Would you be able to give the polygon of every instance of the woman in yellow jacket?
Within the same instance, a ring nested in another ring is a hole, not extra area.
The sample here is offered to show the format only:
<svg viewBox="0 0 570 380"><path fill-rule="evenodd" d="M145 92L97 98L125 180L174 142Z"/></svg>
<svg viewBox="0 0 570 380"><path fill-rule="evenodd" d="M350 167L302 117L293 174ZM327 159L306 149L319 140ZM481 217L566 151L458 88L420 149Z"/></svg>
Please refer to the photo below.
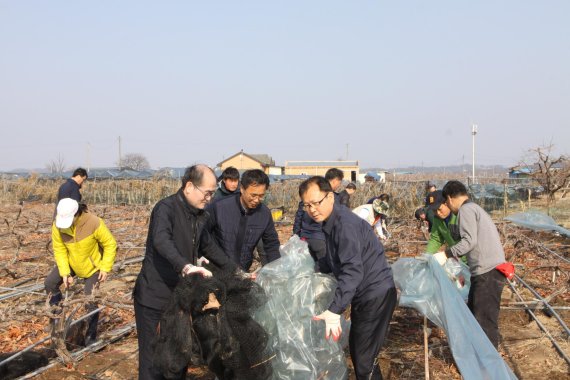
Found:
<svg viewBox="0 0 570 380"><path fill-rule="evenodd" d="M59 201L55 221L52 226L52 241L56 266L46 278L44 285L47 293L51 295L50 304L54 305L60 302L62 298L60 287L63 283L65 288L72 285L74 275L85 279L85 295L90 295L95 285L99 282L105 281L114 263L117 246L116 241L102 219L87 211L87 206L68 197ZM90 318L86 339L86 345L96 341L98 312ZM98 308L96 304L92 303L87 306L88 311Z"/></svg>

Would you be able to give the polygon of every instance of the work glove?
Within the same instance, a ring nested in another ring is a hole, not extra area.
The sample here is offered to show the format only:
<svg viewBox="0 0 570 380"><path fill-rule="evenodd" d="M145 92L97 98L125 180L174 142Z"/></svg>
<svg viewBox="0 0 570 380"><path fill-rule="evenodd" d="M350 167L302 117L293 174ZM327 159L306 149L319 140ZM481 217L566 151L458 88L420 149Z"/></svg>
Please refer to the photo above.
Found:
<svg viewBox="0 0 570 380"><path fill-rule="evenodd" d="M447 254L443 251L439 252L438 252L433 255L434 257L441 266L444 266L447 259Z"/></svg>
<svg viewBox="0 0 570 380"><path fill-rule="evenodd" d="M183 277L194 273L198 273L200 274L204 277L212 277L212 273L208 270L202 267L196 266L189 264L187 264L182 270L182 275Z"/></svg>
<svg viewBox="0 0 570 380"><path fill-rule="evenodd" d="M332 334L333 341L337 342L339 340L342 330L340 323L340 314L336 314L327 310L319 315L313 316L313 320L324 320L326 325L325 328L325 338L327 341Z"/></svg>

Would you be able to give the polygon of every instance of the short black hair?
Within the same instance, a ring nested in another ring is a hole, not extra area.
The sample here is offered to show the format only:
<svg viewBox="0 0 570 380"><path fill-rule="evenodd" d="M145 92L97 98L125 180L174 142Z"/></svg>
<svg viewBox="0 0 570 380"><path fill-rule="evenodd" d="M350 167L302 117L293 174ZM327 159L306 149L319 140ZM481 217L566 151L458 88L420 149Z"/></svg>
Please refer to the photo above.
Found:
<svg viewBox="0 0 570 380"><path fill-rule="evenodd" d="M240 175L238 169L232 166L231 166L229 167L228 167L222 172L221 177L222 180L230 179L235 180L239 180Z"/></svg>
<svg viewBox="0 0 570 380"><path fill-rule="evenodd" d="M422 206L422 208L418 208L417 211L416 209L414 215L417 220L421 219L421 215L426 215L425 210Z"/></svg>
<svg viewBox="0 0 570 380"><path fill-rule="evenodd" d="M182 182L182 188L185 188L188 182L190 182L197 186L201 186L203 178L205 172L208 171L212 172L214 174L213 170L207 166L202 164L198 164L192 166L185 169L185 172L181 180Z"/></svg>
<svg viewBox="0 0 570 380"><path fill-rule="evenodd" d="M323 192L328 193L333 191L331 186L328 180L321 176L313 176L306 180L301 183L299 187L299 196L302 197L308 190L311 185L317 185L322 193Z"/></svg>
<svg viewBox="0 0 570 380"><path fill-rule="evenodd" d="M382 201L388 202L390 199L390 195L385 193L381 194L378 198Z"/></svg>
<svg viewBox="0 0 570 380"><path fill-rule="evenodd" d="M324 178L328 181L330 181L334 179L338 179L342 181L344 177L344 174L340 169L336 168L332 168L328 170L327 171Z"/></svg>
<svg viewBox="0 0 570 380"><path fill-rule="evenodd" d="M88 173L87 172L85 169L80 167L80 168L75 169L72 175L72 177L80 176L81 177L88 177Z"/></svg>
<svg viewBox="0 0 570 380"><path fill-rule="evenodd" d="M454 198L458 196L468 195L468 193L467 189L464 184L458 181L454 180L453 180L446 183L442 190L442 194L445 200L449 195L449 197Z"/></svg>
<svg viewBox="0 0 570 380"><path fill-rule="evenodd" d="M356 190L356 186L355 184L351 182L352 183L349 183L346 187L346 189L351 189Z"/></svg>
<svg viewBox="0 0 570 380"><path fill-rule="evenodd" d="M267 191L269 187L269 177L262 170L258 169L251 169L253 170L248 170L243 173L241 179L241 185L243 189L247 189L251 184L261 185L265 185Z"/></svg>

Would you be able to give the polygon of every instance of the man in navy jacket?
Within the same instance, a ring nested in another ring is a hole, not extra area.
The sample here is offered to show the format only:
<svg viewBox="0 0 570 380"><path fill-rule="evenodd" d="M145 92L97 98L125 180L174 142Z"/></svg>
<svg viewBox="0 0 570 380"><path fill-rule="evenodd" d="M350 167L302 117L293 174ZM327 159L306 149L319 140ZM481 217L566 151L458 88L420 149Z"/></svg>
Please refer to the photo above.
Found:
<svg viewBox="0 0 570 380"><path fill-rule="evenodd" d="M314 221L322 223L322 229L326 239L326 255L319 263L321 269L324 273L331 272L337 280L337 287L331 305L321 314L313 318L317 320L322 320L326 322L325 339L332 335L333 340L338 340L341 334L340 315L351 304L351 328L349 338L349 346L357 380L382 378L377 361L378 354L385 340L392 315L397 302L396 291L391 269L385 258L383 247L367 222L360 218L349 209L335 202L333 191L329 182L325 178L317 176L304 181L299 188L299 193L306 211Z"/></svg>
<svg viewBox="0 0 570 380"><path fill-rule="evenodd" d="M227 197L211 204L207 207L210 217L207 227L218 244L234 263L238 264L244 271L248 271L253 261L253 252L258 242L262 239L265 257L261 257L262 265L280 258L279 248L280 244L270 210L262 202L269 185L269 178L263 171L256 169L243 172L241 179L241 187L239 196Z"/></svg>
<svg viewBox="0 0 570 380"><path fill-rule="evenodd" d="M321 223L314 221L308 214L303 207L303 202L301 201L298 206L298 209L296 213L293 228L293 233L308 243L309 251L316 263L316 271L320 271L317 263L325 256L326 252L325 238L322 229ZM336 200L338 200L338 194L336 192L342 183L344 176L343 172L336 168L332 168L326 171L325 177L332 189Z"/></svg>
<svg viewBox="0 0 570 380"><path fill-rule="evenodd" d="M87 180L88 176L87 171L82 168L77 168L73 173L71 178L69 178L59 187L58 192L57 199L56 203L65 198L70 198L75 200L79 203L81 202L82 196L80 192L83 183Z"/></svg>

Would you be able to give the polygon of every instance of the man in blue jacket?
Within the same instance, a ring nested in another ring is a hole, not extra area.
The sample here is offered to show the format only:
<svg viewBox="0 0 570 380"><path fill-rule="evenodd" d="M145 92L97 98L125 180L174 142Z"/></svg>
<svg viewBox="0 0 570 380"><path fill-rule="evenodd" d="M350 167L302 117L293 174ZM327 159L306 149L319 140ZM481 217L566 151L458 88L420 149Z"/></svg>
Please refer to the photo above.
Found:
<svg viewBox="0 0 570 380"><path fill-rule="evenodd" d="M88 176L87 171L82 168L77 168L73 173L71 178L69 178L59 187L58 192L56 204L62 199L66 198L70 198L75 200L79 203L81 202L82 196L80 192L83 183L87 180Z"/></svg>
<svg viewBox="0 0 570 380"><path fill-rule="evenodd" d="M303 202L300 200L295 217L293 228L293 234L297 235L302 240L307 241L310 254L317 264L315 270L320 271L318 264L319 260L326 255L325 237L322 231L322 225L311 218L303 207ZM343 172L336 168L331 168L325 173L325 178L329 183L333 191L335 200L338 200L338 195L336 192L342 183L344 176Z"/></svg>
<svg viewBox="0 0 570 380"><path fill-rule="evenodd" d="M391 269L385 257L383 247L366 221L360 218L349 209L335 202L332 188L325 178L317 176L304 181L299 188L299 194L307 213L315 222L322 223L322 230L326 239L326 255L320 262L321 270L325 273L332 273L337 280L337 286L332 303L322 314L314 317L315 320L322 320L326 322L325 338L332 336L335 341L339 339L341 333L340 316L351 304L351 326L349 338L349 348L355 371L357 380L382 378L377 361L378 354L385 340L392 315L397 302L396 291Z"/></svg>
<svg viewBox="0 0 570 380"><path fill-rule="evenodd" d="M260 239L263 243L264 255L261 259L262 265L280 258L279 248L280 244L269 208L262 203L264 197L269 187L269 178L263 171L256 169L247 171L242 174L240 192L239 196L227 197L211 204L207 207L210 217L207 227L218 244L230 259L241 267L244 271L248 271L253 261L253 252Z"/></svg>

